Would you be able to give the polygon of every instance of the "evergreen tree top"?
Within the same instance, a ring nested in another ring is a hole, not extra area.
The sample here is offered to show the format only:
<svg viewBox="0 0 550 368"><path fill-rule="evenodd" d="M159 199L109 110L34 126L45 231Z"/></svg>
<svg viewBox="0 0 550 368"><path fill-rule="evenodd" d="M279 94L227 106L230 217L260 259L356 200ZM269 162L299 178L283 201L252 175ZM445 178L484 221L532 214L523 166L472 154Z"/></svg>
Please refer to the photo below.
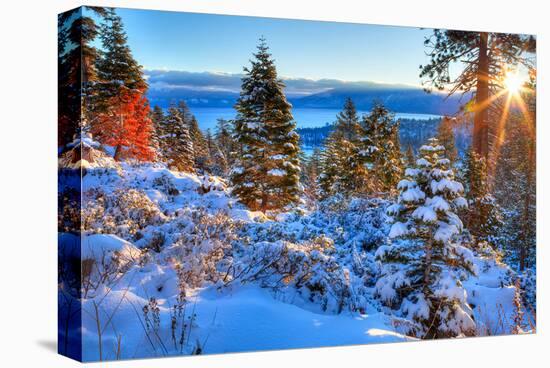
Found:
<svg viewBox="0 0 550 368"><path fill-rule="evenodd" d="M363 126L367 131L372 130L377 131L382 129L385 130L390 130L399 125L399 121L395 119L394 114L389 111L380 101L376 101L370 113L363 117Z"/></svg>
<svg viewBox="0 0 550 368"><path fill-rule="evenodd" d="M260 127L252 123L261 121L268 122L274 126L282 127L291 124L293 117L291 113L291 105L288 103L284 94L284 83L278 78L276 68L266 43L265 39L261 38L256 52L250 66L243 69L245 74L242 79L241 92L235 108L238 112L237 121L246 121L252 131Z"/></svg>
<svg viewBox="0 0 550 368"><path fill-rule="evenodd" d="M335 137L340 137L346 140L350 141L354 141L358 138L359 130L360 130L359 119L356 108L351 98L348 97L345 102L342 110L336 115L335 129L334 133Z"/></svg>
<svg viewBox="0 0 550 368"><path fill-rule="evenodd" d="M356 108L351 98L348 97L345 102L344 105L343 110L337 114L337 123L340 124L345 124L358 123L359 119L358 117Z"/></svg>
<svg viewBox="0 0 550 368"><path fill-rule="evenodd" d="M180 123L184 122L183 121L179 109L175 106L173 105L169 107L167 112L167 116L170 120L179 122Z"/></svg>
<svg viewBox="0 0 550 368"><path fill-rule="evenodd" d="M253 54L258 60L268 60L274 63L274 60L271 59L271 55L269 52L269 47L268 47L266 38L262 35L259 40L259 42L257 46L257 52Z"/></svg>
<svg viewBox="0 0 550 368"><path fill-rule="evenodd" d="M105 83L112 84L114 89L118 85L123 85L128 88L143 91L147 88L147 84L143 76L142 68L134 58L130 49L127 43L127 36L124 30L121 17L117 15L114 8L107 8L104 18L105 20L100 29L100 38L102 42L102 58L98 62L98 73L101 80ZM115 92L110 91L111 94Z"/></svg>

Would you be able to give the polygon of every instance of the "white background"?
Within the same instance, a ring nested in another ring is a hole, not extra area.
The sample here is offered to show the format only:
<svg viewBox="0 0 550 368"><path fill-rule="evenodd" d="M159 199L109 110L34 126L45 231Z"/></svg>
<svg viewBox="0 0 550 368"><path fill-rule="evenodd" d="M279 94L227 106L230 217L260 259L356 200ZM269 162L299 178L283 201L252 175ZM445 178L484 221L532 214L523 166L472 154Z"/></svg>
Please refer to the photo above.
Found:
<svg viewBox="0 0 550 368"><path fill-rule="evenodd" d="M56 316L56 80L56 14L82 4L114 6L322 20L527 33L537 34L538 38L538 217L538 334L533 336L480 338L460 340L283 351L135 361L111 363L112 367L276 367L280 366L357 367L395 366L418 367L527 367L547 365L550 346L548 327L548 245L549 235L548 188L549 114L548 107L550 87L548 81L550 22L544 1L526 0L506 1L458 0L396 1L335 0L330 2L289 0L256 1L252 0L217 0L95 1L88 3L65 0L46 1L8 0L2 2L0 15L0 206L0 362L5 367L72 367L78 364L55 353L57 327Z"/></svg>

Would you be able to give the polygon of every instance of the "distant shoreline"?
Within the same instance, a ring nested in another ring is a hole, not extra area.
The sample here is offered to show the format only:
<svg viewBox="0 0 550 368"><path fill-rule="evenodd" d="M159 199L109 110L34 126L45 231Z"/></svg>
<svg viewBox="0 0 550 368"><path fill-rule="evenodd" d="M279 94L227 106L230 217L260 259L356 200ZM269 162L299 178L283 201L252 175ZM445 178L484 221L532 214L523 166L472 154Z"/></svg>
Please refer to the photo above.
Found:
<svg viewBox="0 0 550 368"><path fill-rule="evenodd" d="M291 109L298 128L318 128L334 122L337 114L341 110L332 108L298 108ZM214 130L218 119L221 118L228 120L234 119L236 112L232 107L190 107L190 111L196 118L201 129L205 130L209 129ZM442 115L418 113L408 113L394 112L396 118L422 120L440 119ZM359 115L366 114L370 111L362 110L358 110Z"/></svg>

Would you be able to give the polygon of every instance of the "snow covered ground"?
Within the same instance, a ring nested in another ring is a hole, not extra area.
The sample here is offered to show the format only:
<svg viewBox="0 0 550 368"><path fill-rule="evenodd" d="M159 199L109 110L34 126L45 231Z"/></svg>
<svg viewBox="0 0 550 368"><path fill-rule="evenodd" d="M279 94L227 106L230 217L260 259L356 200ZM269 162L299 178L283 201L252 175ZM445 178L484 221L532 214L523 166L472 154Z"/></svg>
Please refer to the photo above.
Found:
<svg viewBox="0 0 550 368"><path fill-rule="evenodd" d="M389 325L389 317L380 312L364 315L345 313L337 315L329 314L318 314L278 300L268 291L257 286L245 286L227 290L219 291L212 287L196 290L190 295L186 313L194 316L191 327L184 330L187 342L183 350L183 354L191 354L199 345L204 353L244 352L248 351L313 347L405 341L409 338L392 331ZM171 337L170 318L170 307L167 299L159 299L160 317L161 323L158 330L158 336L154 333L150 334L153 341L149 342L146 331L138 320L143 319L141 306L147 304L147 298L143 298L130 291L118 290L109 293L101 302L101 307L105 312L100 313L101 321L109 320L109 311L117 310L105 331L102 338L104 352L103 359L117 359L117 336L121 336L123 348L118 358L123 359L146 357L157 357L181 354L179 342L175 347ZM87 300L84 305L84 360L98 360L98 340L96 322L92 300Z"/></svg>
<svg viewBox="0 0 550 368"><path fill-rule="evenodd" d="M414 340L399 332L398 321L402 318L380 303L373 293L381 268L375 257L376 250L388 241L390 227L386 220L387 201L358 199L348 202L336 197L314 210L303 209L269 218L258 212L251 212L237 202L224 181L218 177L174 172L159 164L117 163L99 154L100 160L86 162L82 184L83 225L82 250L82 323L83 359L87 361L293 348L393 342ZM486 249L471 251L476 272L462 280L476 322L478 335L510 333L513 325L515 288L513 284L513 272ZM62 246L75 246L74 235L60 234ZM532 316L525 312L523 326L529 326Z"/></svg>

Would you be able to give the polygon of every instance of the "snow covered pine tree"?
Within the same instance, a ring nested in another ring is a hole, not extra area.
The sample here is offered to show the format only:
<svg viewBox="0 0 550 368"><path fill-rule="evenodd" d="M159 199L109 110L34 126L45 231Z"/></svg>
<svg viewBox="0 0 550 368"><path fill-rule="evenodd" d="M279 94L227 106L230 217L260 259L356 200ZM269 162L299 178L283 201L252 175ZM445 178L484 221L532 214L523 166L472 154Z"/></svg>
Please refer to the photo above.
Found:
<svg viewBox="0 0 550 368"><path fill-rule="evenodd" d="M236 104L237 116L234 122L235 136L242 149L242 154L232 169L231 178L234 194L251 209L258 209L264 212L271 210L280 210L291 204L298 202L301 190L299 182L299 136L295 131L296 126L291 113L291 106L287 101L283 91L284 85L277 75L276 68L265 39L261 38L250 69L245 67L240 96Z"/></svg>
<svg viewBox="0 0 550 368"><path fill-rule="evenodd" d="M469 231L475 237L477 241L486 241L496 248L501 236L503 224L502 219L502 211L496 200L489 190L490 187L488 182L487 167L485 159L480 156L471 148L466 155L464 169L464 174L468 204L468 212L466 222Z"/></svg>
<svg viewBox="0 0 550 368"><path fill-rule="evenodd" d="M340 193L353 194L363 190L366 184L367 174L366 168L363 164L363 158L359 155L360 149L360 140L361 129L355 105L349 97L345 103L343 109L337 116L334 130L326 140L324 149L321 155L321 172L319 179L320 194L321 198L326 198L335 193Z"/></svg>
<svg viewBox="0 0 550 368"><path fill-rule="evenodd" d="M184 123L180 112L176 106L172 106L168 109L168 113L163 121L162 136L160 136L160 148L164 159L170 167L180 171L194 172L194 149L188 126Z"/></svg>
<svg viewBox="0 0 550 368"><path fill-rule="evenodd" d="M380 102L375 102L370 114L364 116L362 122L361 129L362 133L361 138L361 144L362 148L360 154L365 164L370 166L369 185L370 192L388 192L394 189L400 178L403 170L402 157L398 135L399 123L384 105Z"/></svg>
<svg viewBox="0 0 550 368"><path fill-rule="evenodd" d="M391 244L382 246L376 251L376 257L381 263L381 276L375 287L375 294L387 305L398 310L397 314L404 318L403 325L405 332L424 339L470 335L474 335L476 325L472 316L472 311L467 301L467 295L460 281L462 277L474 272L472 252L455 241L455 236L461 232L463 226L455 211L468 205L462 195L463 185L456 181L448 159L443 156L444 150L436 138L431 138L428 145L421 146L416 166L405 170L405 178L398 183L400 194L396 203L388 207L388 214L394 218L390 233Z"/></svg>

